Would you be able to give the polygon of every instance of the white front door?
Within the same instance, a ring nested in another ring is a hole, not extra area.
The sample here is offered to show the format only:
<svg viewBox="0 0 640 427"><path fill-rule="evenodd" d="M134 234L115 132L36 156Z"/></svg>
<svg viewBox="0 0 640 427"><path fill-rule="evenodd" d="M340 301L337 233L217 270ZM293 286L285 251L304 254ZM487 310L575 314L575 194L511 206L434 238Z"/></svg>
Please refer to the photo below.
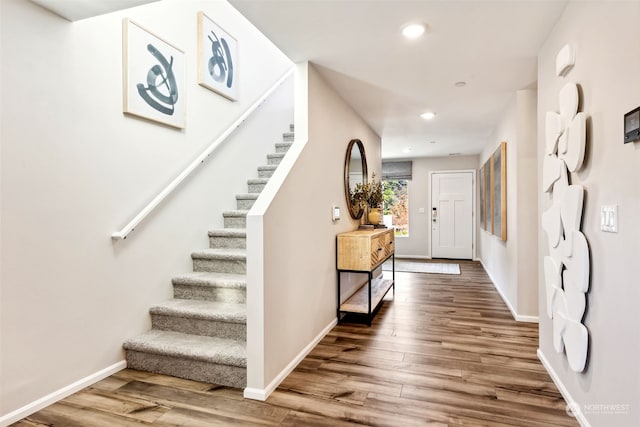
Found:
<svg viewBox="0 0 640 427"><path fill-rule="evenodd" d="M473 171L453 172L433 173L431 183L431 257L436 258L473 259Z"/></svg>

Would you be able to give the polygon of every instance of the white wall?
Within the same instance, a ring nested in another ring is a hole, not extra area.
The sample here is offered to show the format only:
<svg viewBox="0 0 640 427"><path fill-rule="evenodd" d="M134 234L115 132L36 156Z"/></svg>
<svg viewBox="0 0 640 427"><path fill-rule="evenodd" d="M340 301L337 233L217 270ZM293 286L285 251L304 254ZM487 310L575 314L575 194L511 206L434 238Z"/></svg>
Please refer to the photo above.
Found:
<svg viewBox="0 0 640 427"><path fill-rule="evenodd" d="M539 93L538 116L538 170L541 174L544 148L544 116L546 111L558 111L558 93L567 80L580 84L581 110L587 112L587 150L584 167L570 177L572 183L584 186L585 190L582 230L589 244L591 259L591 280L583 322L589 331L589 353L585 372L578 374L569 369L565 356L554 351L552 343L552 325L546 314L542 264L543 256L548 253L545 233L539 233L540 350L561 385L580 406L585 420L592 426L613 427L631 427L640 425L640 318L638 314L640 264L638 260L640 249L640 143L623 144L623 115L640 105L640 57L637 50L640 37L640 2L570 2L540 52L538 58L538 81ZM555 76L555 55L568 42L576 49L576 66L565 79ZM600 206L617 203L619 211L619 232L615 234L599 230ZM538 185L539 215L550 206L548 198ZM596 405L617 405L622 406L617 413L609 413Z"/></svg>
<svg viewBox="0 0 640 427"><path fill-rule="evenodd" d="M478 166L478 156L450 156L446 157L440 157L405 159L413 161L412 180L408 182L409 205L409 237L402 236L396 237L396 252L399 257L431 258L430 185L430 172L449 170L476 170ZM420 208L424 209L424 213L419 212Z"/></svg>
<svg viewBox="0 0 640 427"><path fill-rule="evenodd" d="M507 219L507 240L503 241L489 231L479 228L479 256L487 272L517 320L535 321L537 314L537 276L536 259L530 255L537 251L537 200L535 196L536 188L536 90L522 90L516 92L505 109L500 122L490 136L480 158L480 168L495 151L502 141L506 141Z"/></svg>
<svg viewBox="0 0 640 427"><path fill-rule="evenodd" d="M164 1L71 24L25 0L3 0L1 4L2 73L1 158L1 265L0 332L2 347L0 354L0 417L89 375L123 360L122 341L149 328L148 306L171 296L170 276L191 270L190 251L208 245L206 229L222 225L221 211L235 208L234 194L247 191L245 179L256 177L256 166L266 163L265 153L270 152L292 119L292 84L287 85L252 118L138 228L127 240L113 243L109 235L121 227L286 71L293 64L225 1ZM122 115L121 18L128 16L187 51L187 129L180 131ZM196 22L198 10L203 10L239 40L239 102L230 102L196 83Z"/></svg>
<svg viewBox="0 0 640 427"><path fill-rule="evenodd" d="M263 274L262 288L256 291L264 293L264 305L260 306L253 287L248 290L248 344L249 362L264 356L264 364L261 368L252 363L248 372L248 387L254 392L266 389L281 377L283 372L309 344L336 320L337 286L335 243L336 234L356 229L360 222L350 218L346 206L343 181L345 156L348 142L357 137L364 143L370 173L380 176L381 162L381 140L327 83L313 67L303 64L298 67L300 89L308 95L296 95L296 101L302 101L296 108L296 141L281 166L265 189L266 193L277 191L270 203L256 203L249 219L249 255L254 259L262 257L262 265L250 264L249 268L263 270L254 274L250 271L251 286L258 285L253 279ZM253 237L261 228L263 233L264 248L262 253L254 253ZM341 206L342 219L334 223L331 219L331 205ZM278 180L283 181L279 189L274 185ZM308 132L308 142L303 138ZM308 120L308 130L304 125Z"/></svg>

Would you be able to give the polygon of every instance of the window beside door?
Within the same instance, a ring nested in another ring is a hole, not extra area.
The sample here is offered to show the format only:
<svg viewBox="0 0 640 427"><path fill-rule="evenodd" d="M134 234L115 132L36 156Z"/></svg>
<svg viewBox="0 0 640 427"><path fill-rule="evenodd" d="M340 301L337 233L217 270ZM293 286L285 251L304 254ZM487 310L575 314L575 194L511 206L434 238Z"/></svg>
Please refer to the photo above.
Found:
<svg viewBox="0 0 640 427"><path fill-rule="evenodd" d="M395 228L395 235L409 237L408 192L408 180L399 179L401 180L383 180L383 206L384 222L386 226Z"/></svg>

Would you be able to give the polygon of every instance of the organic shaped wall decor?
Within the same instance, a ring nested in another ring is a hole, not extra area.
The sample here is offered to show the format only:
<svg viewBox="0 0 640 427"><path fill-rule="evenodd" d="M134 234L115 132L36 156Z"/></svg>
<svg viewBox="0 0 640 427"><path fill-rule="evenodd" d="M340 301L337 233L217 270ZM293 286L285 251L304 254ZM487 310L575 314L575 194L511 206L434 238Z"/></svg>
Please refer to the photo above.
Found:
<svg viewBox="0 0 640 427"><path fill-rule="evenodd" d="M547 314L553 321L553 344L557 353L565 350L570 368L577 372L583 372L586 363L588 344L588 332L582 321L586 306L586 293L589 286L589 248L584 234L580 231L584 196L584 188L579 185L571 185L569 181L569 172L575 172L581 168L584 158L586 142L586 114L578 112L579 92L575 83L568 83L561 89L559 97L560 113L547 112L545 126L545 154L543 162L543 191L551 194L552 206L542 214L542 226L547 236L549 255L544 257L544 272L547 300Z"/></svg>

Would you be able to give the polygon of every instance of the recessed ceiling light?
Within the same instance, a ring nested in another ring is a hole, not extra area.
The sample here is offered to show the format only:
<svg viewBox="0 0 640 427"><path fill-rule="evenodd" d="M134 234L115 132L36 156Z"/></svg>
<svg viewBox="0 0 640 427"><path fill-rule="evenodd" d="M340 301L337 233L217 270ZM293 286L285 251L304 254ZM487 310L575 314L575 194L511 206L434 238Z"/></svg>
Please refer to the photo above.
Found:
<svg viewBox="0 0 640 427"><path fill-rule="evenodd" d="M408 153L412 151L412 148L411 147L407 147L402 150L403 152L404 153Z"/></svg>
<svg viewBox="0 0 640 427"><path fill-rule="evenodd" d="M421 36L425 31L425 25L423 24L410 24L405 26L402 30L402 34L407 38L411 39L415 39Z"/></svg>
<svg viewBox="0 0 640 427"><path fill-rule="evenodd" d="M436 114L433 112L426 112L422 114L419 116L426 120L432 120L435 116Z"/></svg>
<svg viewBox="0 0 640 427"><path fill-rule="evenodd" d="M454 86L458 87L462 87L466 86L467 83L464 81L459 81L455 83L454 82Z"/></svg>

